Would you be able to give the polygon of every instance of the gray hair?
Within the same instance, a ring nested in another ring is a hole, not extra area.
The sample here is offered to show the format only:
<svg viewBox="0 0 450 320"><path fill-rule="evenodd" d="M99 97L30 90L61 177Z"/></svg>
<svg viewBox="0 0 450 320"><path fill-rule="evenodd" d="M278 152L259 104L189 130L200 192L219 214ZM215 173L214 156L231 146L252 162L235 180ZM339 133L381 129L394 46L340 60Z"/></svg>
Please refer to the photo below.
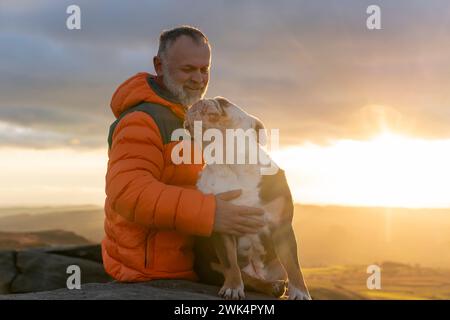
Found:
<svg viewBox="0 0 450 320"><path fill-rule="evenodd" d="M187 36L191 38L195 43L199 44L203 42L209 45L208 38L198 29L194 27L186 25L181 26L177 27L167 30L162 31L160 35L159 42L159 47L157 55L161 58L167 53L168 48L175 40L181 36Z"/></svg>

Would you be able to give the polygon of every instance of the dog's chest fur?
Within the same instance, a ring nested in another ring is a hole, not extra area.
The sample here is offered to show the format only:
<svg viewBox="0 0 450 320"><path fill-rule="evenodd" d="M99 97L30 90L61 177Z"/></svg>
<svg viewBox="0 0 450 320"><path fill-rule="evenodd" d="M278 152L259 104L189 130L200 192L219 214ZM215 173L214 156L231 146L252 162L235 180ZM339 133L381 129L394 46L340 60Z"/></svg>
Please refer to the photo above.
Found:
<svg viewBox="0 0 450 320"><path fill-rule="evenodd" d="M275 181L279 180L280 174L278 174L274 177L261 175L259 165L238 165L214 164L210 165L206 165L199 178L197 185L198 189L205 193L211 193L216 194L236 189L242 189L241 197L231 200L231 204L242 205L254 207L263 208L265 212L264 216L267 224L262 233L242 236L238 238L237 243L238 257L241 268L249 274L259 278L266 278L264 264L268 261L273 258L273 250L270 235L270 227L275 227L280 224L286 205L285 201L290 201L290 192L288 197L280 193ZM268 187L271 190L270 197L266 195ZM281 177L284 178L284 172Z"/></svg>
<svg viewBox="0 0 450 320"><path fill-rule="evenodd" d="M206 165L201 174L196 186L203 192L216 194L235 189L241 189L242 193L240 197L231 201L234 204L253 206L258 206L260 201L259 196L259 185L261 180L261 176L256 165L228 165L215 164L211 165Z"/></svg>

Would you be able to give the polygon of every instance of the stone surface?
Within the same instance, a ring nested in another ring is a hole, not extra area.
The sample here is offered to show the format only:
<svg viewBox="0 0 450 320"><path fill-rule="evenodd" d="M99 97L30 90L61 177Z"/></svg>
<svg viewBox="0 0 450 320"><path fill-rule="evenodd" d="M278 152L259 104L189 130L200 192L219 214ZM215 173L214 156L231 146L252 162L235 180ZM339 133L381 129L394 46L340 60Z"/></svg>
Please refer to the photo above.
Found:
<svg viewBox="0 0 450 320"><path fill-rule="evenodd" d="M219 287L211 286L183 280L154 280L154 281L138 283L123 283L113 282L100 284L96 283L85 284L81 286L81 290L76 290L60 289L51 291L21 294L0 295L0 300L100 300L196 300L211 300L220 299L217 295ZM269 300L273 298L258 293L246 292L247 299L260 300Z"/></svg>
<svg viewBox="0 0 450 320"><path fill-rule="evenodd" d="M67 279L71 274L67 274L67 268L71 265L76 265L80 267L81 271L81 283L104 283L113 280L105 273L102 263L100 245L91 245L78 247L40 248L26 250L12 251L0 251L0 294L17 293L23 293L41 291L46 291L61 288L65 288Z"/></svg>
<svg viewBox="0 0 450 320"><path fill-rule="evenodd" d="M17 274L15 264L15 251L0 251L0 294L5 294L10 292L10 287L11 283L16 275Z"/></svg>
<svg viewBox="0 0 450 320"><path fill-rule="evenodd" d="M10 293L19 293L50 290L66 287L66 282L70 274L67 274L67 268L71 265L76 265L80 267L81 271L81 283L103 282L107 282L111 280L105 272L102 264L84 259L33 251L21 251L17 253L16 266L18 273L11 285Z"/></svg>
<svg viewBox="0 0 450 320"><path fill-rule="evenodd" d="M112 280L105 272L102 264L101 249L100 245L90 245L53 248L49 247L15 251L0 251L0 300L33 299L46 300L87 299L91 300L106 299L162 300L179 299L187 300L208 299L220 299L217 294L219 287L181 280L157 280L139 283L120 283ZM67 267L71 265L78 265L81 270L81 280L82 284L80 290L70 290L66 288L66 281L70 275L66 273ZM246 292L247 299L271 299L273 298L258 293Z"/></svg>
<svg viewBox="0 0 450 320"><path fill-rule="evenodd" d="M102 264L103 263L102 259L101 246L99 245L89 245L85 246L77 246L61 248L56 248L46 249L45 252L53 254L56 254L69 257L74 257L88 260Z"/></svg>

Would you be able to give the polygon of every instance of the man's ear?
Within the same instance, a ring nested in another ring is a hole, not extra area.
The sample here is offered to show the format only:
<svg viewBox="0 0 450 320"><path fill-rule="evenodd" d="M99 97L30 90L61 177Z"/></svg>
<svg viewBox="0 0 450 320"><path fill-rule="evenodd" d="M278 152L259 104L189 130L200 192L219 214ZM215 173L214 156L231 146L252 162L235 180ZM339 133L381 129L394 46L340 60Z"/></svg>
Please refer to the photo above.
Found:
<svg viewBox="0 0 450 320"><path fill-rule="evenodd" d="M162 76L162 62L160 57L158 56L154 56L153 59L153 63L156 74L158 77Z"/></svg>
<svg viewBox="0 0 450 320"><path fill-rule="evenodd" d="M257 142L262 145L265 145L267 141L267 136L264 125L262 122L262 121L255 117L254 120L254 128L256 132L257 138Z"/></svg>

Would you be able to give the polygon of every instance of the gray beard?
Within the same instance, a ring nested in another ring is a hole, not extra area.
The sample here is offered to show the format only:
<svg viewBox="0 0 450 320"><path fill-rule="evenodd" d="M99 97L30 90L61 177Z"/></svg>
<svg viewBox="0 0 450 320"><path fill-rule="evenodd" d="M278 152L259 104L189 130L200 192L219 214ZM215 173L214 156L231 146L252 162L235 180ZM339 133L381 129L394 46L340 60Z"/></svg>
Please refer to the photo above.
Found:
<svg viewBox="0 0 450 320"><path fill-rule="evenodd" d="M162 67L163 71L163 82L168 90L186 109L204 97L205 93L207 89L206 85L202 90L195 94L191 94L184 89L183 86L178 84L172 79L170 71L168 69L167 65L163 63Z"/></svg>

